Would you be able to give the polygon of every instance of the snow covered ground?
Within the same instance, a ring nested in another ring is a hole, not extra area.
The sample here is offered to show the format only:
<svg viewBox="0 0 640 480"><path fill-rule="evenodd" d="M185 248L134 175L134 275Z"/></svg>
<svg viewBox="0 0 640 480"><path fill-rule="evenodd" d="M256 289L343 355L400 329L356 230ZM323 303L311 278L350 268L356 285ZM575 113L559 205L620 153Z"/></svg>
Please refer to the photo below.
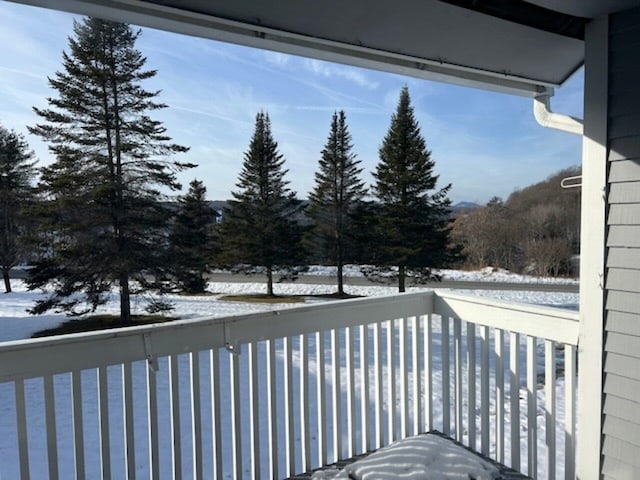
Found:
<svg viewBox="0 0 640 480"><path fill-rule="evenodd" d="M25 311L40 294L26 291L22 282L17 280L13 282L15 293L0 295L0 342L27 338L37 330L53 327L66 319L63 315L55 313L34 317ZM30 458L32 478L48 478L42 379L26 381ZM176 295L168 297L175 305L174 315L184 318L208 316L224 316L293 307L301 304L264 304L220 301L218 295L188 297ZM13 384L0 384L0 480L19 478L16 450L17 436ZM99 478L97 387L95 371L86 371L82 374L86 449L87 478ZM60 464L60 478L72 478L73 457L71 412L69 395L70 379L69 375L58 375L55 382ZM125 478L122 421L123 401L121 393L122 371L118 366L109 368L110 421L113 426L111 441L111 461L113 465L113 478ZM161 359L158 380L159 409L162 414L160 431L162 478L170 478L171 465L170 404L166 359ZM480 295L500 299L577 309L578 295L569 293L509 292L487 290L471 292L467 290L461 293ZM182 355L179 362L180 376L181 415L184 432L183 447L183 471L185 478L192 475L191 452L188 446L192 440L192 432L186 426L190 422L188 357ZM149 449L148 429L148 418L144 411L145 402L136 402L136 450L141 460ZM208 290L220 294L265 293L265 285L261 283L211 283ZM328 285L276 284L276 294L315 295L333 292L335 287ZM441 375L437 373L442 364L440 359L434 357L434 391L432 397L436 427L442 416ZM146 365L138 361L134 366L134 398L144 398L146 386ZM394 287L371 286L363 287L349 286L348 293L367 296L393 294L397 291ZM526 414L526 389L520 391L521 445L527 447ZM560 378L557 385L558 421L562 422L564 411L564 382ZM230 401L228 392L222 395L224 430L229 429ZM220 356L221 370L227 374L221 380L222 385L228 385L229 355L223 352ZM230 444L224 444L223 451L225 470L231 470ZM201 373L202 391L210 390L208 370L204 367ZM492 397L490 408L492 431L495 435L496 398ZM544 418L544 394L538 390L538 418ZM117 312L118 304L115 296L100 312ZM149 476L149 465L141 461L137 473L141 479ZM203 440L205 452L210 452L213 440L210 433L205 432ZM146 300L139 297L134 304L134 311L142 311ZM264 365L260 365L258 388L264 388ZM243 426L247 426L248 408L245 404L241 410ZM266 436L266 414L260 418L261 436ZM434 330L435 352L439 351L439 331L436 324ZM248 386L244 382L241 386L241 398L248 399ZM249 451L248 435L243 435L243 450ZM543 441L545 428L539 421L538 435ZM210 411L210 399L203 398L204 411ZM540 465L544 465L544 448L539 448ZM283 354L278 350L278 369L283 365ZM204 460L205 470L211 471L211 458ZM563 446L559 440L558 458L563 458ZM267 411L263 394L259 411ZM509 424L507 420L507 459L509 452ZM282 404L283 391L278 389L278 405ZM242 468L248 475L248 460L246 456ZM539 348L538 363L543 364L543 351ZM316 297L308 297L307 302L325 301ZM562 427L559 423L557 437L563 439ZM241 362L241 375L245 374L248 367ZM298 368L299 358L294 355L294 370ZM210 425L211 418L204 414L203 422ZM309 352L315 352L315 343L310 341ZM312 385L308 395L314 399L315 391ZM278 437L282 439L284 434L280 425ZM277 454L284 461L284 450ZM309 411L315 412L316 406L312 404ZM389 335L388 326L382 334ZM312 373L311 385L316 381ZM345 361L343 348L341 362ZM389 373L383 368L384 377Z"/></svg>
<svg viewBox="0 0 640 480"><path fill-rule="evenodd" d="M169 295L164 297L175 305L175 310L170 314L182 318L193 318L207 316L219 317L301 306L295 303L281 303L269 304L220 301L219 296L230 294L247 294L266 293L266 284L257 282L237 283L210 282L208 290L216 295L196 296ZM38 291L28 292L22 280L12 279L13 292L9 294L0 294L0 342L28 338L37 331L54 327L67 320L64 314L54 313L32 316L27 311L41 295ZM472 294L501 300L577 309L578 295L574 293L484 290L474 290ZM276 294L310 296L306 299L307 303L325 301L312 296L333 293L336 288L332 285L316 285L288 283L278 284L273 286ZM345 286L346 292L353 295L368 296L391 295L397 293L397 288L389 286ZM132 307L133 313L144 313L148 298L134 296ZM119 305L115 294L111 301L99 309L98 313L118 313ZM456 274L459 278L474 279L482 278L481 272L450 271L453 279ZM512 276L509 281L518 282L518 278L523 277L523 282L532 277ZM430 289L414 287L408 291L425 291ZM470 290L460 290L459 293L470 294Z"/></svg>
<svg viewBox="0 0 640 480"><path fill-rule="evenodd" d="M486 267L479 270L467 270L435 269L434 273L441 275L443 280L478 282L502 282L525 283L564 284L577 284L577 279L567 278L541 277L528 275L516 274L504 269L491 267ZM337 274L337 269L333 266L311 265L308 271L304 272L305 275L334 276ZM344 265L343 272L345 276L352 277L362 277L361 265Z"/></svg>

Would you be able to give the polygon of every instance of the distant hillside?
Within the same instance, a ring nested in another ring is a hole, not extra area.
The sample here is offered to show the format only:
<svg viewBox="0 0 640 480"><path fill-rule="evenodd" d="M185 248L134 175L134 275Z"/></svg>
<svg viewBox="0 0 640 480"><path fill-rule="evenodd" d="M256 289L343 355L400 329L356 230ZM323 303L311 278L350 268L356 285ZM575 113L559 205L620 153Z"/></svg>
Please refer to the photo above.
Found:
<svg viewBox="0 0 640 480"><path fill-rule="evenodd" d="M228 202L225 200L212 200L208 202L211 207L218 211L222 211L222 209L226 207Z"/></svg>
<svg viewBox="0 0 640 480"><path fill-rule="evenodd" d="M451 206L451 211L455 213L470 211L476 209L480 207L477 203L465 201L461 201ZM225 200L212 200L208 202L210 206L218 211L222 211L224 207L226 207L228 202ZM303 200L303 203L307 203L307 200Z"/></svg>
<svg viewBox="0 0 640 480"><path fill-rule="evenodd" d="M470 211L476 209L480 207L477 203L465 201L461 201L451 206L451 208L452 212L456 213Z"/></svg>
<svg viewBox="0 0 640 480"><path fill-rule="evenodd" d="M549 276L572 273L572 258L578 253L579 245L580 210L580 188L564 189L560 186L562 179L580 174L580 167L572 167L558 172L545 180L513 192L505 202L496 196L485 206L466 211L463 215L457 215L453 228L453 239L463 246L466 257L466 266L475 268L488 266L505 268L512 271Z"/></svg>

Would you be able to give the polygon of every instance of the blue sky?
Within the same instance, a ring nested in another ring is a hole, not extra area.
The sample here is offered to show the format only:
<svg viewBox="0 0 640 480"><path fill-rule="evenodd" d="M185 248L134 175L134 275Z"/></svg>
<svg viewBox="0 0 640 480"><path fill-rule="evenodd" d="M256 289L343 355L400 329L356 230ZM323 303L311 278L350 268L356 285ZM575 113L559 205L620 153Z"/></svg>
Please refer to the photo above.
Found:
<svg viewBox="0 0 640 480"><path fill-rule="evenodd" d="M354 151L362 162L365 182L371 183L381 141L386 132L402 86L408 85L417 117L440 176L440 184L453 183L450 197L453 202L464 201L487 202L494 194L505 198L513 191L541 180L560 169L580 163L581 141L578 136L543 128L534 121L530 99L417 79L146 29L136 45L148 59L147 67L158 70L158 75L147 82L146 88L163 90L159 99L170 106L154 118L162 120L175 141L192 148L182 159L197 163L198 167L180 175L185 186L194 176L204 181L210 199L227 199L235 185L252 132L256 113L262 109L270 114L275 138L285 158L292 189L304 198L312 187L320 151L325 143L332 113L344 108L354 145ZM0 124L25 134L42 165L53 161L44 143L28 134L26 127L39 121L31 107L46 107L46 97L56 95L49 89L46 78L61 68L61 55L72 32L73 15L0 1ZM582 72L578 72L556 94L553 100L553 110L582 117Z"/></svg>

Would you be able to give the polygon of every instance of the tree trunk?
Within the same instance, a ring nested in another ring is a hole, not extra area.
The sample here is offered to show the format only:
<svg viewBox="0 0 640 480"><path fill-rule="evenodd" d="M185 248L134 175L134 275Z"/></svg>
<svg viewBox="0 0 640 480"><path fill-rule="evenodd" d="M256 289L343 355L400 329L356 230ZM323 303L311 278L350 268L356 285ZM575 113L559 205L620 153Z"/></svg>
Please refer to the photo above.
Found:
<svg viewBox="0 0 640 480"><path fill-rule="evenodd" d="M398 282L399 292L401 293L405 292L405 266L401 265L400 264L398 271Z"/></svg>
<svg viewBox="0 0 640 480"><path fill-rule="evenodd" d="M270 296L274 296L273 289L273 273L271 267L267 267L267 295Z"/></svg>
<svg viewBox="0 0 640 480"><path fill-rule="evenodd" d="M338 241L337 250L337 272L338 290L338 294L342 296L344 294L343 271L343 250L340 241Z"/></svg>
<svg viewBox="0 0 640 480"><path fill-rule="evenodd" d="M343 274L343 268L342 261L339 261L337 267L338 292L338 294L342 296L344 295Z"/></svg>
<svg viewBox="0 0 640 480"><path fill-rule="evenodd" d="M5 293L10 293L12 292L10 280L9 275L9 269L3 268L2 270L2 274L4 281L5 289Z"/></svg>
<svg viewBox="0 0 640 480"><path fill-rule="evenodd" d="M130 303L129 280L128 274L122 274L120 277L120 301L121 321L122 325L130 325L132 321L131 316Z"/></svg>

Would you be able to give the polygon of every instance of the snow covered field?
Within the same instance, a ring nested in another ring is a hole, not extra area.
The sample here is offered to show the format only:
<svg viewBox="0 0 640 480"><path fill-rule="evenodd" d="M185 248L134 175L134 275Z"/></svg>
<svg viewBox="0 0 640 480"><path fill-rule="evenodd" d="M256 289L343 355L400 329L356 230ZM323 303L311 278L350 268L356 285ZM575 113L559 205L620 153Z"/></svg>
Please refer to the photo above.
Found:
<svg viewBox="0 0 640 480"><path fill-rule="evenodd" d="M502 282L525 283L564 284L576 284L577 280L570 278L564 278L542 277L527 275L513 273L504 269L488 267L479 270L471 271L466 270L436 269L432 272L436 274L441 275L443 280L478 282ZM304 272L305 275L334 276L337 274L337 268L332 266L310 265L308 271ZM363 275L360 269L361 265L344 265L344 276L357 277L362 277Z"/></svg>
<svg viewBox="0 0 640 480"><path fill-rule="evenodd" d="M208 290L216 295L191 296L169 295L164 298L175 304L175 309L171 314L180 318L217 317L242 314L300 306L300 304L285 303L267 304L221 301L218 296L230 294L247 294L266 293L266 285L262 282L232 283L210 282ZM42 294L35 292L28 292L23 281L14 279L12 283L13 292L9 294L0 294L0 342L28 338L37 331L54 327L67 320L64 314L50 313L38 316L32 316L26 312ZM502 300L577 309L578 295L574 293L483 290L473 290L474 295ZM306 299L307 303L324 301L311 296L334 293L336 288L332 285L286 284L274 284L275 294L310 296ZM388 286L345 286L346 292L353 295L367 296L390 295L397 293L397 288ZM475 281L481 278L490 278L494 281L502 281L502 274L484 275L483 271L476 272L450 271L446 278L456 278ZM146 298L133 296L132 309L133 313L143 313L147 302ZM119 306L115 294L111 301L96 312L117 314ZM509 274L506 278L514 282L529 282L532 277L516 276ZM409 288L409 291L424 291L429 289L419 288ZM459 293L470 294L470 290L460 290ZM561 282L568 279L556 279ZM553 279L542 279L549 282Z"/></svg>
<svg viewBox="0 0 640 480"><path fill-rule="evenodd" d="M13 281L15 293L0 296L0 342L27 338L35 331L53 326L65 320L62 314L49 314L38 317L29 316L25 311L39 294L25 291L22 281ZM26 381L30 460L32 479L48 478L42 379ZM208 316L223 316L293 307L301 304L263 304L219 301L218 295L187 297L175 295L168 297L177 307L172 314L185 318ZM0 480L18 478L14 389L12 385L0 384ZM70 375L58 375L55 382L60 478L73 478L73 433L69 393ZM86 450L87 478L99 478L99 457L96 371L85 371L82 375ZM108 367L110 421L113 429L111 439L111 461L113 465L113 478L125 478L123 434L122 371L120 367ZM167 360L161 359L158 377L158 407L162 417L158 434L160 442L162 478L170 478L171 464L170 402ZM472 293L498 299L577 309L578 295L569 293L507 292L485 290ZM182 355L179 362L180 378L181 416L184 436L182 445L184 478L192 475L190 443L193 437L192 429L185 427L190 423L188 357ZM148 417L145 413L145 402L136 402L136 451L140 460L149 450ZM212 283L208 290L221 294L264 293L265 285L258 283ZM276 292L281 294L314 295L333 292L335 287L323 285L276 284ZM434 357L434 384L433 401L435 425L441 424L442 413L441 360ZM563 444L564 382L559 378L556 390L558 405L558 458L563 458ZM138 361L134 366L134 398L144 398L146 390L146 365ZM348 293L368 296L393 294L397 290L392 287L348 287ZM527 447L526 389L520 391L521 445ZM223 351L220 356L221 372L228 372L221 380L222 386L229 383L229 355ZM222 395L224 431L230 429L228 391ZM225 471L231 472L231 446L225 443L223 450ZM205 392L210 388L207 367L201 370L201 389ZM140 478L148 478L150 465L141 460L137 472ZM493 396L490 408L492 437L495 433L496 404ZM204 431L204 452L211 452L213 440L211 433ZM538 418L544 418L544 394L538 390ZM117 313L116 297L100 311ZM299 378L297 348L294 340L294 378ZM261 438L266 436L266 414L259 419ZM265 367L260 365L258 388L264 388ZM439 347L440 333L436 322L434 329L434 347ZM315 398L315 378L311 374L309 397ZM248 369L243 351L240 367L242 377ZM212 459L209 455L204 458L205 471L211 471ZM203 412L211 411L210 399L203 397ZM245 400L248 396L248 385L242 383L240 395ZM248 408L244 403L240 413L247 426ZM143 310L145 299L137 299L133 310ZM277 369L283 365L282 349L278 346ZM243 435L243 451L250 451L248 435ZM509 423L507 419L506 430L507 459L509 454ZM544 440L544 425L539 421L538 438ZM242 463L245 474L249 473L248 454ZM266 412L265 396L261 395L260 412ZM543 364L543 350L539 347L537 363ZM544 465L544 448L539 448L540 465ZM311 353L316 352L315 342L311 337L309 347ZM278 389L278 405L283 403L283 391ZM204 425L210 425L211 417L203 416ZM283 441L284 433L281 425L277 436ZM299 407L296 403L293 414L299 417ZM325 301L311 296L307 302ZM278 451L278 457L284 462L284 451ZM296 444L300 442L299 427L296 431ZM316 406L313 401L309 411L315 412ZM388 327L383 329L383 337L389 334ZM310 369L315 373L315 367L310 360ZM262 345L259 355L266 353ZM383 374L386 379L388 371L383 368ZM341 349L343 364L345 349ZM294 382L294 397L298 394ZM505 417L509 418L509 404ZM542 470L538 478L545 478ZM318 450L312 450L313 459ZM524 386L524 374L520 382ZM262 463L266 463L266 451Z"/></svg>

